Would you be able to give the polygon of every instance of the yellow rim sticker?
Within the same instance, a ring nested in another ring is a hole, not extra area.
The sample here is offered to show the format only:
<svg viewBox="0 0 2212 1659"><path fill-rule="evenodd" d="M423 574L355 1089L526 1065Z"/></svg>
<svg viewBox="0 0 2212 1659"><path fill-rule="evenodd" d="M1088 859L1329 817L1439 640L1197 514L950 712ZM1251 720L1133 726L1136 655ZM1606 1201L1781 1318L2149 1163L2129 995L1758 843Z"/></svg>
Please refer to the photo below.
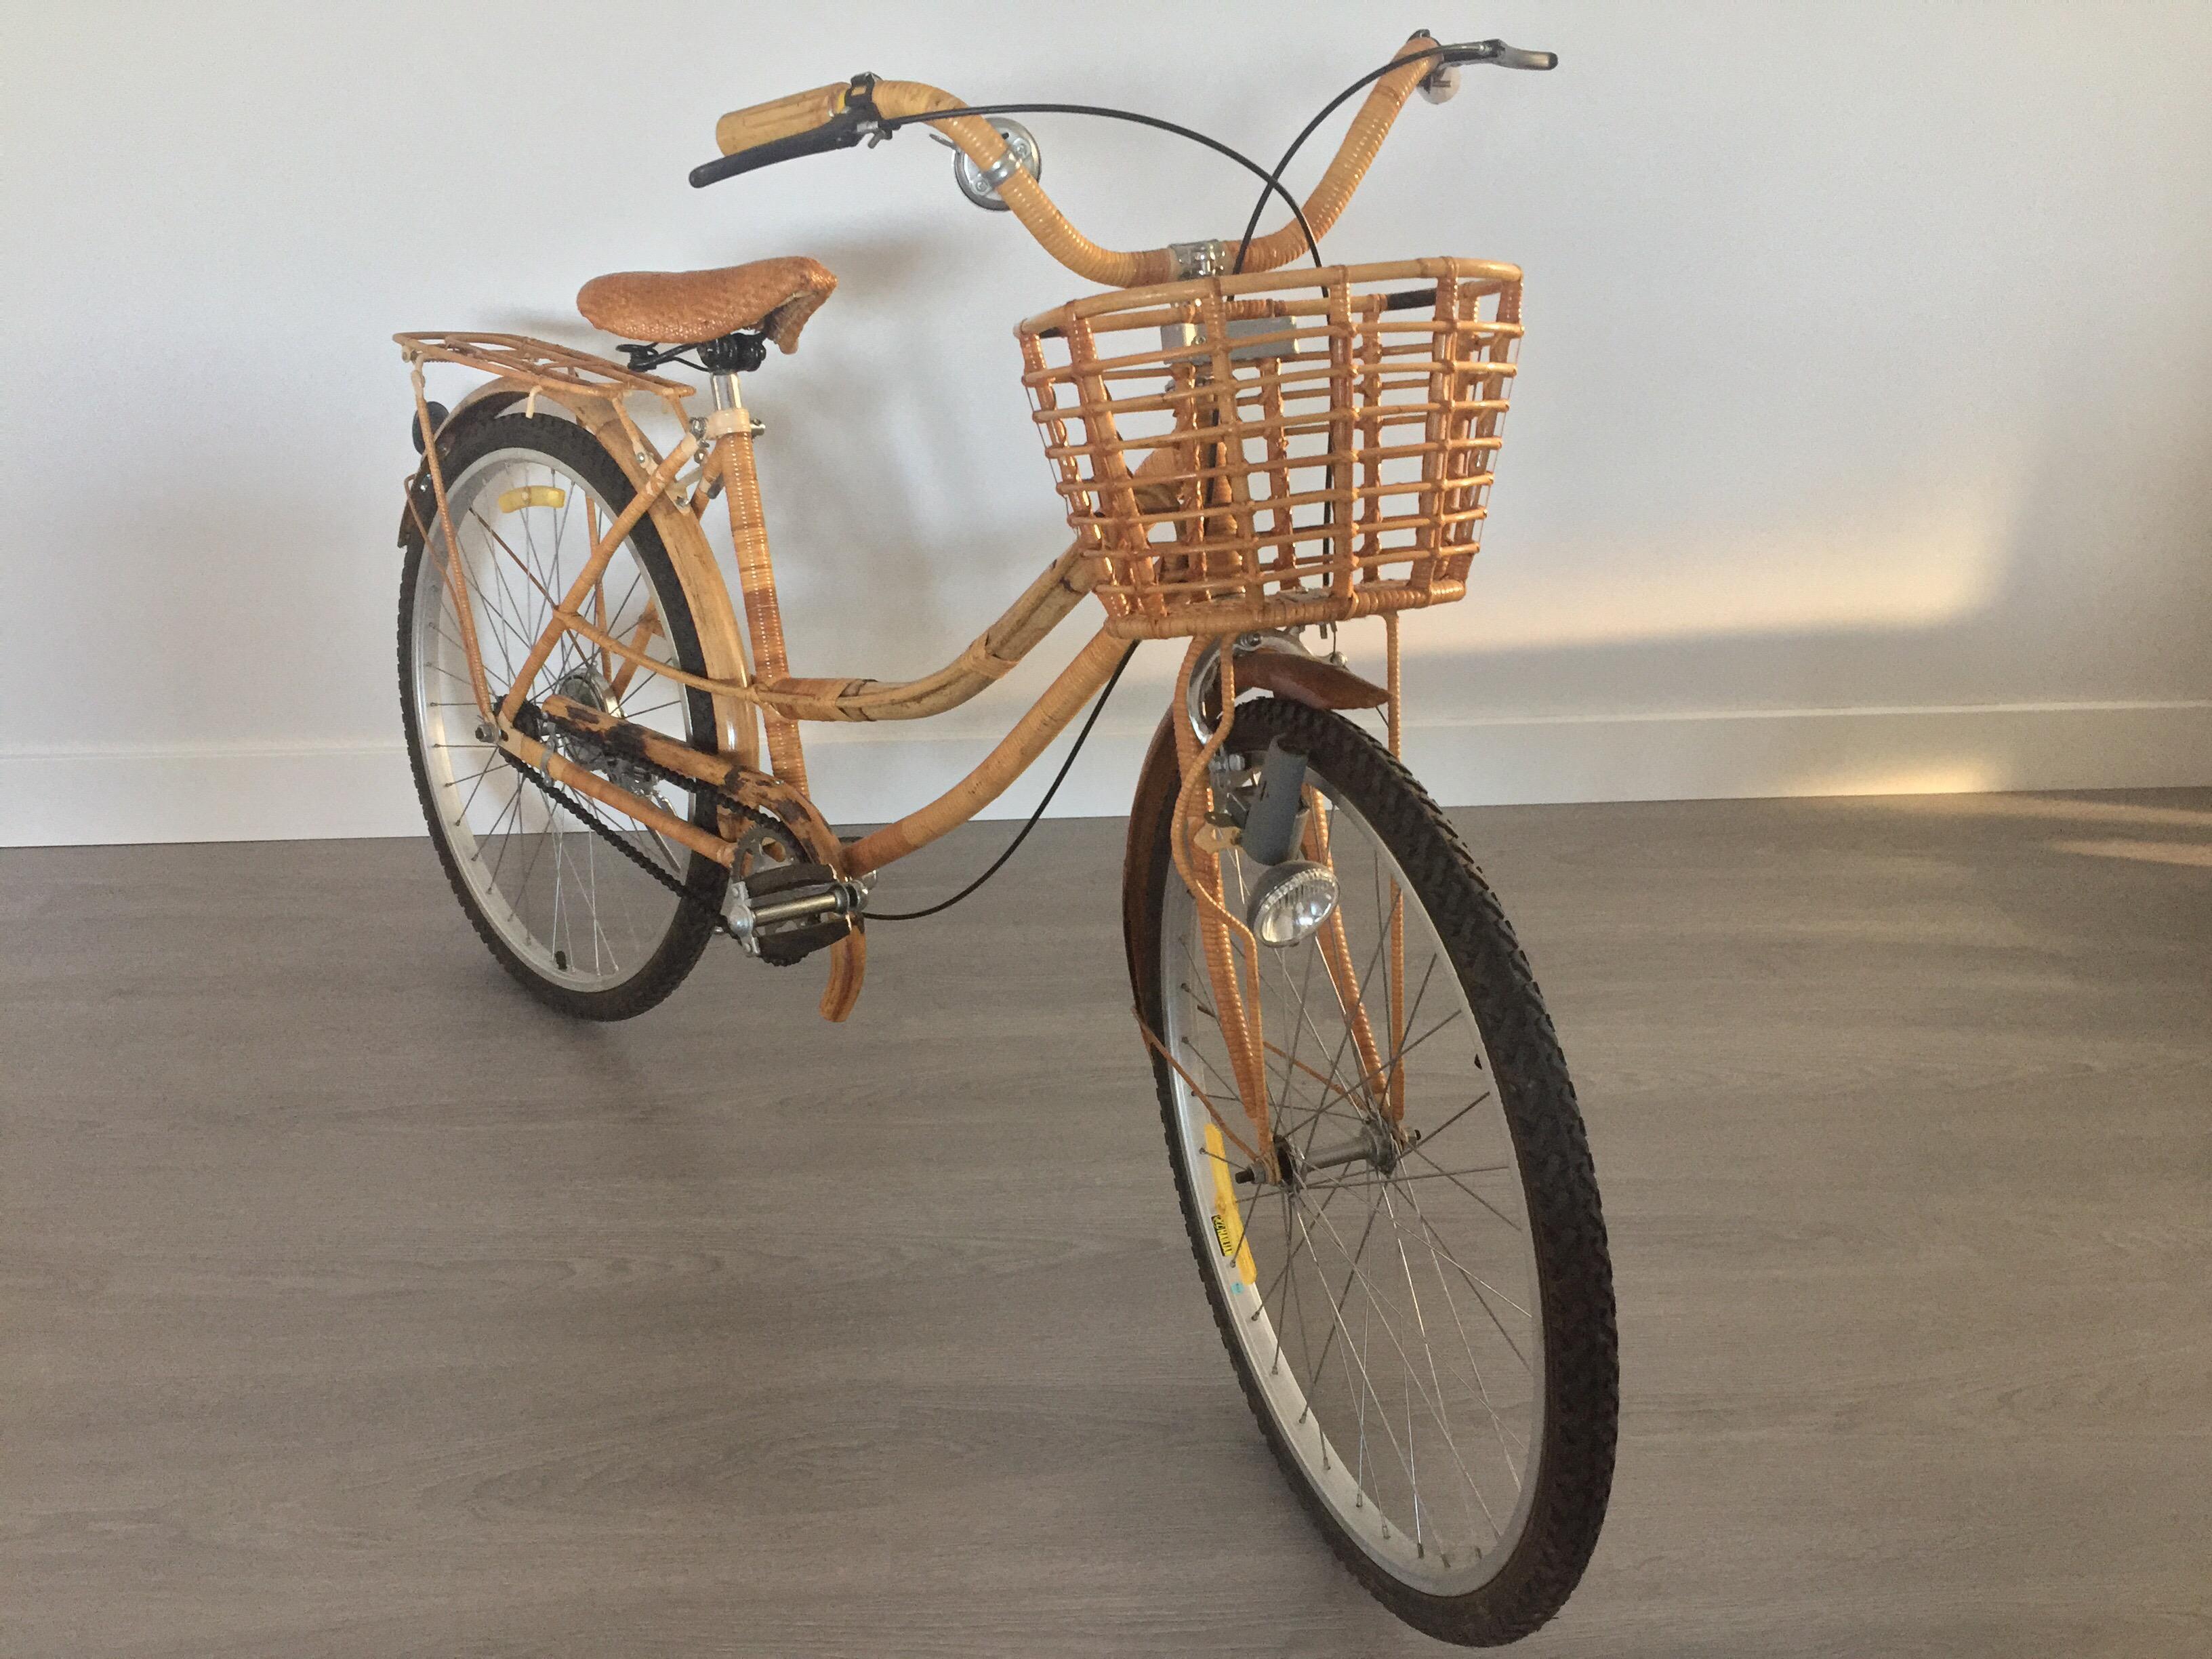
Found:
<svg viewBox="0 0 2212 1659"><path fill-rule="evenodd" d="M512 514L530 507L559 508L565 505L568 498L564 489L551 485L531 485L509 489L498 496L497 506L502 514Z"/></svg>
<svg viewBox="0 0 2212 1659"><path fill-rule="evenodd" d="M1246 1240L1220 1127L1210 1121L1203 1126L1204 1153L1212 1170L1215 1200L1212 1225L1218 1248L1223 1259L1234 1261L1237 1281L1247 1288L1256 1284L1256 1268Z"/></svg>

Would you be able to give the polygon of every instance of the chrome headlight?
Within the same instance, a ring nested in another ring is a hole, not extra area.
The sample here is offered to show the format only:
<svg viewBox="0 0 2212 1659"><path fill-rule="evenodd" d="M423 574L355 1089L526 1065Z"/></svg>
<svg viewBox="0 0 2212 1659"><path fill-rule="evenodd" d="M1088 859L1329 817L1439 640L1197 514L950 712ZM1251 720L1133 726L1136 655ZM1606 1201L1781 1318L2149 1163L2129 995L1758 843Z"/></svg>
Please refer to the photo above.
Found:
<svg viewBox="0 0 2212 1659"><path fill-rule="evenodd" d="M1315 862L1300 860L1272 866L1260 874L1247 905L1247 926L1261 944L1275 948L1289 947L1309 939L1335 909L1338 901L1338 884L1328 867Z"/></svg>

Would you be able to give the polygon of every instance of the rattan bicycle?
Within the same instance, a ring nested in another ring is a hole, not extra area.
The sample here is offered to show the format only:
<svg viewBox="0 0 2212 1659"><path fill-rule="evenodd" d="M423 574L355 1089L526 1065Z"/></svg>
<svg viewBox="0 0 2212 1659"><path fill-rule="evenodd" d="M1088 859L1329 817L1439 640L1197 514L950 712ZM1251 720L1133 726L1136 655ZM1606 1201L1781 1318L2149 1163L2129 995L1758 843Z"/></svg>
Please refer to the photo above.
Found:
<svg viewBox="0 0 2212 1659"><path fill-rule="evenodd" d="M1401 764L1401 617L1462 597L1483 527L1522 329L1519 270L1460 257L1326 265L1318 251L1412 93L1449 96L1462 64L1552 65L1496 41L1447 46L1422 33L1336 101L1367 89L1337 155L1303 205L1242 156L1293 212L1277 232L1117 253L1082 238L1042 191L1037 142L1012 115L1088 106L965 106L933 87L865 76L725 116L698 185L921 126L950 145L963 192L1012 215L1066 267L1104 289L1018 325L1019 367L1073 539L1016 602L941 670L909 681L795 676L787 650L741 379L799 338L836 283L811 258L596 278L577 298L586 319L623 339L623 362L509 334L406 332L420 462L405 491L398 652L404 730L433 842L466 914L507 971L553 1008L596 1020L636 1016L668 994L719 933L769 966L826 959L823 1016L847 1019L861 994L869 923L914 918L878 902L878 874L993 802L1114 680L1141 641L1184 641L1174 695L1145 759L1129 819L1123 915L1137 1028L1154 1072L1176 1188L1211 1306L1263 1435L1326 1537L1364 1584L1419 1629L1465 1644L1513 1640L1556 1612L1589 1561L1609 1494L1617 1408L1613 1309L1605 1235L1582 1121L1552 1025L1508 922L1451 826ZM959 706L1004 677L1090 597L1104 623L982 763L940 798L856 839L840 836L809 796L804 723L922 719ZM428 399L424 368L442 363L489 377L448 410ZM1338 630L1367 617L1380 637L1380 683L1350 666ZM742 610L733 605L703 526L717 496L727 514ZM663 374L672 362L705 372L709 399Z"/></svg>

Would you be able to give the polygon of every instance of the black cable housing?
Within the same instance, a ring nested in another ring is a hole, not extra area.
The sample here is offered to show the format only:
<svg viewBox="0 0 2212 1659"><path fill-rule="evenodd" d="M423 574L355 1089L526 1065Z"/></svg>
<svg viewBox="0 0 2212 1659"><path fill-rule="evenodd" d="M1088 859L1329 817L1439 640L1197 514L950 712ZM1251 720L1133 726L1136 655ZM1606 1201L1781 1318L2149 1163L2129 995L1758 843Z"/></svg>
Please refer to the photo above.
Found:
<svg viewBox="0 0 2212 1659"><path fill-rule="evenodd" d="M1115 107L1062 103L1007 103L936 111L885 119L880 125L887 131L957 117L1024 114L1073 114L1120 120L1161 130L1188 139L1232 160L1262 181L1260 209L1255 211L1254 224L1270 194L1279 196L1295 216L1302 230L1316 268L1323 264L1316 238L1301 206L1279 183L1280 165L1272 176L1257 163L1225 143L1177 123Z"/></svg>
<svg viewBox="0 0 2212 1659"><path fill-rule="evenodd" d="M1137 648L1134 641L1127 648L1092 706L1091 710L1058 772L1031 815L1003 852L977 878L951 897L921 909L904 913L865 912L867 921L899 921L923 919L953 907L980 889L1006 864L1037 823L1067 775Z"/></svg>
<svg viewBox="0 0 2212 1659"><path fill-rule="evenodd" d="M1323 106L1291 143L1271 173L1266 174L1266 185L1255 204L1237 247L1231 274L1240 274L1270 192L1291 199L1279 181L1297 153L1323 122L1356 93L1407 63L1443 55L1458 49L1440 43L1418 52L1402 54L1352 82ZM1306 232L1310 246L1315 241L1309 226ZM1298 218L1303 228L1306 224L1302 210ZM1316 264L1321 263L1316 251Z"/></svg>

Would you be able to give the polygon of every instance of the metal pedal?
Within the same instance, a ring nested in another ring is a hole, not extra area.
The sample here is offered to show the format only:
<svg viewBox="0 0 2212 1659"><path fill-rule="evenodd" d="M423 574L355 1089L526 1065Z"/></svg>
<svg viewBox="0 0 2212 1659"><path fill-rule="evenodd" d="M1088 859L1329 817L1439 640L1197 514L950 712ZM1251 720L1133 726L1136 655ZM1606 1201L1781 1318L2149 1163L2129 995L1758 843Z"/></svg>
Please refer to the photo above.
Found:
<svg viewBox="0 0 2212 1659"><path fill-rule="evenodd" d="M731 932L748 952L774 965L790 965L847 936L856 927L866 897L860 885L839 877L826 866L815 862L772 866L730 883L723 915Z"/></svg>

